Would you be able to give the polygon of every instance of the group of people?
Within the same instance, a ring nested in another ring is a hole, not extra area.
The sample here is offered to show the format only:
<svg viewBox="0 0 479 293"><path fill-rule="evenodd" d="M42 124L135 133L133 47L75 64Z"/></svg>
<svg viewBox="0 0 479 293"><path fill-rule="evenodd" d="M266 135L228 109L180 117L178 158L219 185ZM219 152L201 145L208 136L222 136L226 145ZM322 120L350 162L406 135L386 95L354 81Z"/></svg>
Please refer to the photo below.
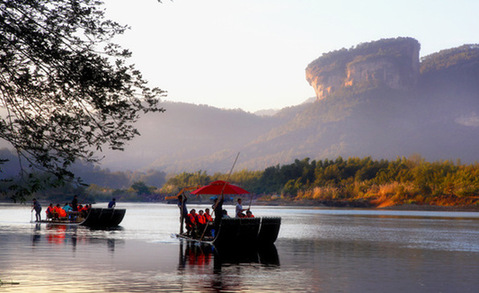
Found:
<svg viewBox="0 0 479 293"><path fill-rule="evenodd" d="M186 222L186 227L188 235L190 235L202 233L202 234L208 232L207 229L207 225L211 225L208 223L213 223L213 219L211 215L210 214L210 209L206 207L205 211L201 210L200 209L198 213L197 214L195 209L192 209L187 215L185 220ZM195 235L198 236L202 236L200 235Z"/></svg>
<svg viewBox="0 0 479 293"><path fill-rule="evenodd" d="M186 205L187 198L180 195L178 197L178 206L180 209L180 226L181 224L180 233L183 234L183 221L185 222L187 235L195 238L207 236L214 236L214 232L219 226L222 219L230 217L225 209L223 209L223 204L224 200L221 196L221 199L216 198L213 203L214 221L209 208L199 210L197 214L196 209L192 209L188 212ZM241 198L238 198L236 208L235 218L252 218L254 217L250 209L243 209Z"/></svg>
<svg viewBox="0 0 479 293"><path fill-rule="evenodd" d="M78 204L78 200L76 194L71 203L66 203L63 207L59 204L53 205L53 203L50 203L46 210L46 218L53 220L66 220L75 221L78 217L85 218L88 214L91 207L91 204L82 205ZM35 197L33 200L32 212L34 209L36 213L36 222L41 222L41 212L42 208L41 205Z"/></svg>

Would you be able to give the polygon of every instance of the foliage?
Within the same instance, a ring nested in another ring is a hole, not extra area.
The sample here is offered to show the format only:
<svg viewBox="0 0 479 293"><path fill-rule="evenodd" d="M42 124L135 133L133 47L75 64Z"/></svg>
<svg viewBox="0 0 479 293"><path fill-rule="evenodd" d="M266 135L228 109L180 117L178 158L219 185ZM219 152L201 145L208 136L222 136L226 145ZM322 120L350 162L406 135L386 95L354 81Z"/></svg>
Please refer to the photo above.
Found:
<svg viewBox="0 0 479 293"><path fill-rule="evenodd" d="M10 143L16 150L22 161L28 162L27 166L22 166L23 171L31 174L24 179L35 181L31 167L47 171L55 175L46 183L54 184L73 177L69 167L80 158L86 161L97 161L94 151L100 151L104 147L121 150L125 142L139 134L133 125L141 113L163 111L158 105L159 98L165 94L161 89L148 87L140 72L125 62L131 53L110 42L115 35L123 33L127 27L105 18L101 1L89 0L28 0L22 1L0 0L0 103L5 113L0 120L0 138ZM29 183L27 188L20 192L35 192L43 186Z"/></svg>
<svg viewBox="0 0 479 293"><path fill-rule="evenodd" d="M479 58L479 44L468 44L455 48L443 50L426 56L421 59L421 73L427 73L433 71L437 71L458 65L464 65L471 66L471 62L476 62Z"/></svg>
<svg viewBox="0 0 479 293"><path fill-rule="evenodd" d="M334 160L325 159L317 161L306 158L302 160L296 160L291 164L271 166L262 171L250 171L244 170L231 174L230 181L245 188L264 201L269 203L287 200L307 204L312 203L339 206L377 206L382 207L405 204L418 204L448 206L479 206L479 164L465 165L449 161L433 162L427 162L416 154L408 158L401 157L393 161L383 160L374 160L370 157L361 158L353 157L346 160L340 157ZM171 184L182 182L178 178L192 178L193 174L183 173L177 178L173 177L167 181ZM225 176L223 173L209 177L211 181ZM207 173L201 173L207 178Z"/></svg>

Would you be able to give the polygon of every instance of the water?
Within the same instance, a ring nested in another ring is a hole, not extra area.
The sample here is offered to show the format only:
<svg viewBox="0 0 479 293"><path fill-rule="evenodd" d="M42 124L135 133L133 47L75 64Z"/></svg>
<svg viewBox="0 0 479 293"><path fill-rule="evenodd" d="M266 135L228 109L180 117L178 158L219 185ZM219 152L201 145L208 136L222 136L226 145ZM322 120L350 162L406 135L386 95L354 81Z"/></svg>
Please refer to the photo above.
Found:
<svg viewBox="0 0 479 293"><path fill-rule="evenodd" d="M279 237L274 246L264 251L215 251L211 248L179 241L171 235L178 232L178 211L175 205L120 203L117 207L126 208L127 212L120 228L109 230L92 230L85 227L36 225L28 223L32 217L29 206L0 205L0 279L6 284L0 285L0 292L243 292L479 292L479 213L455 212L424 212L296 208L284 207L253 207L256 216L282 216L282 225ZM189 206L198 209L207 206ZM235 208L228 205L230 212Z"/></svg>

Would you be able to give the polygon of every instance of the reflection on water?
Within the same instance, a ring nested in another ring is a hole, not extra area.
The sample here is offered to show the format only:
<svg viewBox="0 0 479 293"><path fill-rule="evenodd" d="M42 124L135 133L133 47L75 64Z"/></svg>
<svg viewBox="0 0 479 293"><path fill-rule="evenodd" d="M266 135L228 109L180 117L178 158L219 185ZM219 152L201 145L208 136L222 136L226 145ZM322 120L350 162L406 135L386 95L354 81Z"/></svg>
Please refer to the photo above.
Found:
<svg viewBox="0 0 479 293"><path fill-rule="evenodd" d="M477 292L479 287L479 215L472 213L467 214L311 209L275 208L255 208L255 214L269 216L281 215L283 219L279 237L274 246L259 249L231 248L216 248L173 238L171 234L177 232L178 212L175 206L144 204L129 204L128 213L119 229L95 230L80 226L29 224L30 207L0 207L0 280L19 282L19 285L0 286L0 292L50 292L54 291L87 292L289 292Z"/></svg>
<svg viewBox="0 0 479 293"><path fill-rule="evenodd" d="M106 243L109 251L113 252L115 249L115 244L118 242L123 242L125 241L112 238L94 238L87 232L95 230L91 228L68 224L43 224L35 223L33 227L32 236L32 247L38 246L44 238L48 244L71 246L74 251L78 244L85 245L100 243ZM104 231L121 230L124 228L118 227L111 229L95 229L98 230Z"/></svg>
<svg viewBox="0 0 479 293"><path fill-rule="evenodd" d="M244 270L261 267L275 267L279 266L279 257L275 246L242 248L216 247L206 244L202 244L190 241L180 240L179 247L178 274L185 276L203 276L203 280L199 281L198 284L205 291L215 290L224 291L236 291L251 285L247 285L253 280L244 279L246 273L238 271L234 274L231 274L231 268L237 268L241 267ZM258 283L255 287L260 288ZM187 286L187 284L182 285Z"/></svg>
<svg viewBox="0 0 479 293"><path fill-rule="evenodd" d="M215 272L221 272L222 266L227 265L254 264L259 264L267 266L280 266L279 257L275 245L262 246L258 247L214 247L213 245L197 243L193 241L180 240L179 249L179 271L184 270L188 267L192 267L195 269L210 265L213 259L213 267Z"/></svg>

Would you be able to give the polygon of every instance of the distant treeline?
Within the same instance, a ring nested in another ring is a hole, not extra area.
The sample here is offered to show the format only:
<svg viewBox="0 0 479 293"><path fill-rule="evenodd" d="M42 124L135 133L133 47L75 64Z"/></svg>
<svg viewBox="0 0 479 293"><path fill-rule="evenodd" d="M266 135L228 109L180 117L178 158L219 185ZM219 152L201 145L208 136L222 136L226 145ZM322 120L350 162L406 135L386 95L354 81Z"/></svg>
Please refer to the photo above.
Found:
<svg viewBox="0 0 479 293"><path fill-rule="evenodd" d="M35 172L36 176L38 177L36 181L24 180L19 177L21 170L18 158L14 151L5 148L0 150L0 192L0 200L8 200L13 199L13 187L23 187L27 190L37 189L38 190L34 195L26 194L20 197L16 196L15 200L21 201L28 200L32 197L36 197L43 201L50 201L56 203L63 203L71 200L73 195L77 195L82 202L109 201L111 197L116 195L130 201L140 201L151 200L151 197L156 198L154 191L165 184L166 180L166 173L158 170L149 170L144 172L136 171L111 171L108 169L103 169L90 163L79 162L74 165L71 170L80 180L84 185L71 182L56 182L53 176L47 173ZM32 184L36 186L24 186Z"/></svg>
<svg viewBox="0 0 479 293"><path fill-rule="evenodd" d="M361 158L353 157L346 159L339 157L334 160L323 160L297 159L290 164L272 166L260 171L241 170L231 174L217 173L210 175L205 171L189 172L172 175L166 180L163 173L151 171L150 175L160 175L157 183L162 183L161 188L144 181L141 176L136 176L137 181L125 180L128 186L123 188L115 188L93 183L88 186L74 186L67 184L39 192L35 196L45 200L66 200L76 193L85 201L108 201L112 196L122 201L162 201L166 196L175 194L184 187L204 185L216 180L227 180L248 190L259 203L320 204L333 206L383 207L407 204L467 207L479 207L479 163L471 164L449 161L427 162L418 155L408 158L402 157L392 161L386 160L375 160L370 157ZM155 177L144 174L145 178L151 179ZM3 199L8 198L4 192ZM96 174L102 173L98 169Z"/></svg>
<svg viewBox="0 0 479 293"><path fill-rule="evenodd" d="M427 162L419 156L414 156L410 158L399 158L393 161L383 160L374 160L370 157L344 159L340 157L334 160L312 160L308 158L297 160L291 164L268 167L263 171L251 171L243 170L232 174L229 180L247 189L257 198L264 201L291 201L299 204L312 201L320 204L344 206L375 206L384 207L394 205L410 204L448 206L472 206L479 207L479 164L464 165L459 162L444 161L438 162ZM195 173L183 173L169 179L162 189L167 192L186 186L202 185L214 180L227 178L225 174L216 174L209 176L204 172L200 171Z"/></svg>

